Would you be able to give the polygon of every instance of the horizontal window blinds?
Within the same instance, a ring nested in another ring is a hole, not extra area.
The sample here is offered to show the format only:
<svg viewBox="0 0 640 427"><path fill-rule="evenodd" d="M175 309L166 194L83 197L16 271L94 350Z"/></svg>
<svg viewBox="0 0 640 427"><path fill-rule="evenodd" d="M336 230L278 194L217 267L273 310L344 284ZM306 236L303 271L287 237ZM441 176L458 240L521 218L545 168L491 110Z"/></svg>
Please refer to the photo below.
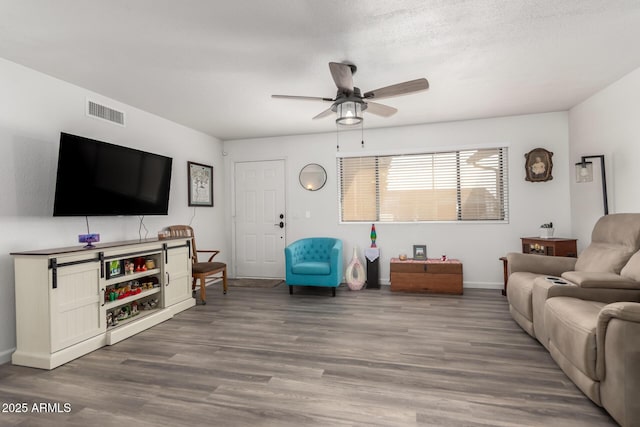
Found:
<svg viewBox="0 0 640 427"><path fill-rule="evenodd" d="M389 222L493 220L504 220L508 219L507 162L507 148L497 148L403 155L352 157L338 158L341 221L346 222L370 221Z"/></svg>

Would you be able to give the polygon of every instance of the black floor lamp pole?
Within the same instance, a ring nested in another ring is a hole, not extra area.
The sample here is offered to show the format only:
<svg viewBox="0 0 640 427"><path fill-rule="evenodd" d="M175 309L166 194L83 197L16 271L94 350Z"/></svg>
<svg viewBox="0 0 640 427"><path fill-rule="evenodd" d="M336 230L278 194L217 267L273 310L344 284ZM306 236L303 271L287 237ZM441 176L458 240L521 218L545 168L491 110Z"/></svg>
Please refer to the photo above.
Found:
<svg viewBox="0 0 640 427"><path fill-rule="evenodd" d="M581 158L583 165L587 159L593 159L597 158L600 159L601 169L602 189L603 193L604 213L606 215L608 215L608 201L607 194L606 175L605 168L604 155L594 155L590 156L582 156Z"/></svg>

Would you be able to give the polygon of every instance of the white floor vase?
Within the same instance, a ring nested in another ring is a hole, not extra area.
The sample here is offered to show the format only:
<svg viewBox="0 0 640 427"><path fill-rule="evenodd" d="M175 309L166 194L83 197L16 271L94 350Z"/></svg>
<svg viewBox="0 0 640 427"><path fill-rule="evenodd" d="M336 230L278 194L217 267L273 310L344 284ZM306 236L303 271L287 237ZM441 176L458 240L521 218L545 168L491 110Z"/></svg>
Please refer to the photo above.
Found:
<svg viewBox="0 0 640 427"><path fill-rule="evenodd" d="M351 261L347 267L345 274L346 278L347 284L350 290L361 290L363 287L366 279L365 274L364 268L358 257L357 248L358 247L354 247L353 252L353 256Z"/></svg>

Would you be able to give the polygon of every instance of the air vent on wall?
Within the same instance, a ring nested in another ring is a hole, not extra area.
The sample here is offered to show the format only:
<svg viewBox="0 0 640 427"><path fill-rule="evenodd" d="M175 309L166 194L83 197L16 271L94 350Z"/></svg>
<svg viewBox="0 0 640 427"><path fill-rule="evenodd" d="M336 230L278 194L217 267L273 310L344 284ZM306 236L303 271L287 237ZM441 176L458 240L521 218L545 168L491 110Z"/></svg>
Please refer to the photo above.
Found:
<svg viewBox="0 0 640 427"><path fill-rule="evenodd" d="M125 116L124 112L120 111L114 109L87 99L87 115L93 117L108 121L125 127Z"/></svg>

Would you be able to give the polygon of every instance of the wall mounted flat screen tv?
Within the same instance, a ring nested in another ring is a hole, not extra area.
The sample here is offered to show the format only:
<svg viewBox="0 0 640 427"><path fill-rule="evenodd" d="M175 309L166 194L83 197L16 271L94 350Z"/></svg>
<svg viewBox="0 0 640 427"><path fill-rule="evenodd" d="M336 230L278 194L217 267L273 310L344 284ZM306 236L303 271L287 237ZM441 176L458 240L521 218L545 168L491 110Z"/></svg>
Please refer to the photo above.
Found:
<svg viewBox="0 0 640 427"><path fill-rule="evenodd" d="M53 216L98 216L121 215L167 215L169 198L172 166L172 158L82 137L61 132Z"/></svg>

